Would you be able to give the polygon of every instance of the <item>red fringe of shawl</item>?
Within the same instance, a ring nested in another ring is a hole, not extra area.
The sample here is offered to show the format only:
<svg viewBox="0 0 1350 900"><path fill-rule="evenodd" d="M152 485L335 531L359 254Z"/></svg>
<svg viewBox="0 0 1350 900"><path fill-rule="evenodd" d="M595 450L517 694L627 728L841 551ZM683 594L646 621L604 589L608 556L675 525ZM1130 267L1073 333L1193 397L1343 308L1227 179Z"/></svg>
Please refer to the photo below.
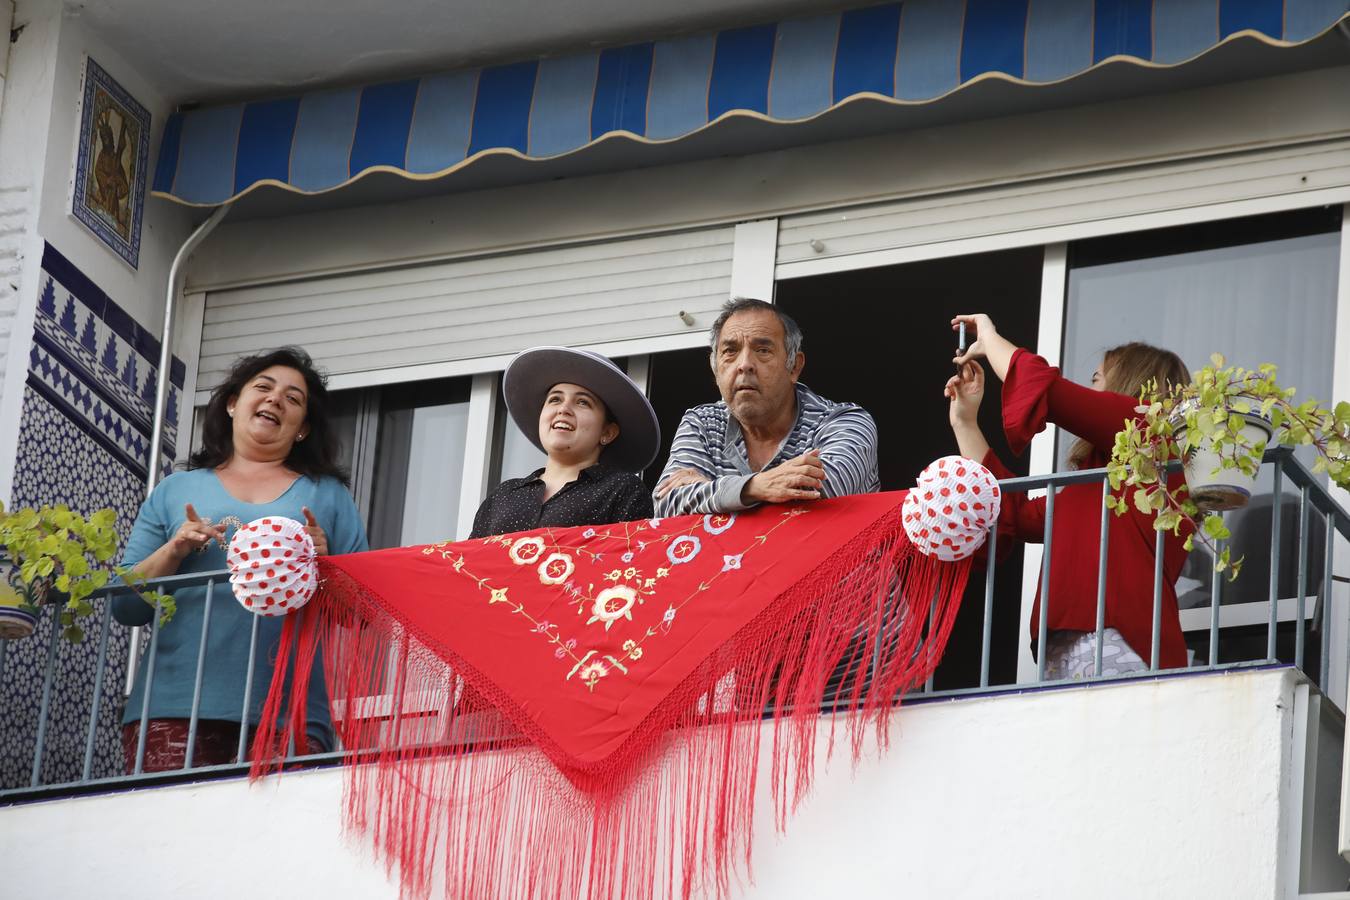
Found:
<svg viewBox="0 0 1350 900"><path fill-rule="evenodd" d="M769 785L778 830L810 791L820 726L828 727L827 759L833 752L837 728L845 731L856 764L871 730L885 749L891 712L906 692L927 679L942 656L969 573L970 560L947 564L916 552L903 532L899 504L764 609L666 698L610 757L591 767L569 766L556 746L450 647L403 627L395 607L332 567L298 625L288 619L255 750L253 777L269 772L286 740L304 735L305 688L317 644L323 646L330 698L391 697L388 716L335 714L335 728L349 752L345 799L348 826L369 833L388 871L398 868L402 896L503 897L690 897L695 890L725 897L736 873L750 877L751 844L765 710L772 709ZM292 640L299 645L294 685L283 734L271 732L281 710L285 664ZM437 734L428 734L424 719L404 713L410 707L438 714ZM827 704L827 683L840 671L845 677Z"/></svg>

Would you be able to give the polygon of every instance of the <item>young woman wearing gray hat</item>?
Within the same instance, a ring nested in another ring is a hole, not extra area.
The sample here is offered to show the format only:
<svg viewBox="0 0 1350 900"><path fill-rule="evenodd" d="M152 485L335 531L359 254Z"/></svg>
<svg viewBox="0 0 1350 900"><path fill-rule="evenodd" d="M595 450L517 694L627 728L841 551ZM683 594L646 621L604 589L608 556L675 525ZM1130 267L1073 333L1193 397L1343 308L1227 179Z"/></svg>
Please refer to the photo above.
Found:
<svg viewBox="0 0 1350 900"><path fill-rule="evenodd" d="M651 463L659 449L660 435L654 411L639 387L609 360L592 352L561 347L538 347L521 352L507 368L503 384L507 407L516 425L547 457L546 465L528 476L503 482L484 500L475 517L471 538L550 526L561 527L603 524L649 518L654 514L650 493L636 473Z"/></svg>

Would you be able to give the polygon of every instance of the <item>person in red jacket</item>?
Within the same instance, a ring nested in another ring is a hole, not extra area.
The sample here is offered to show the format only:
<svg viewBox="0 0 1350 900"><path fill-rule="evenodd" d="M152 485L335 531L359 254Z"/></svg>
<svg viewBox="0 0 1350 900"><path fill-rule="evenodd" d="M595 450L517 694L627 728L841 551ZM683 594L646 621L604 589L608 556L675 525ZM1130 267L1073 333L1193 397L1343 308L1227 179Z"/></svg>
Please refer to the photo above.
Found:
<svg viewBox="0 0 1350 900"><path fill-rule="evenodd" d="M1089 388L1069 381L1042 358L1003 339L987 314L959 315L951 321L954 331L963 323L976 339L955 361L960 371L946 383L950 421L962 455L981 462L1001 479L1013 475L992 452L976 421L984 390L984 369L977 360L984 357L1003 384L1003 424L1010 447L1019 455L1048 423L1056 424L1077 437L1068 459L1074 469L1098 468L1108 463L1116 434L1137 412L1139 387L1155 377L1159 385L1188 383L1191 376L1176 353L1137 342L1107 350ZM1062 487L1056 494L1050 558L1045 667L1047 679L1091 676L1094 670L1102 485L1096 482ZM1151 655L1155 556L1154 516L1141 513L1130 503L1126 515L1109 514L1102 674L1119 674L1146 669ZM1174 585L1186 559L1187 521L1178 535L1166 534L1164 544L1159 666L1166 669L1188 665ZM999 520L1000 547L1007 536L1030 542L1043 542L1046 500L1006 491ZM1031 621L1031 640L1035 646L1042 593L1039 587ZM1183 476L1173 474L1174 488Z"/></svg>

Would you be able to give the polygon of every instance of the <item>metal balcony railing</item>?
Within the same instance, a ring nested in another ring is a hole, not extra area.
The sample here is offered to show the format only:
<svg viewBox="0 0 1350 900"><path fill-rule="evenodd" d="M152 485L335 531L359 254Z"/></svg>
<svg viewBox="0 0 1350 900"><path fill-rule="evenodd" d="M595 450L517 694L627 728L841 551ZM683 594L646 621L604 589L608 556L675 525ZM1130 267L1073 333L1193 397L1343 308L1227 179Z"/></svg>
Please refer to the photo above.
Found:
<svg viewBox="0 0 1350 900"><path fill-rule="evenodd" d="M233 764L196 766L193 757L212 604L229 601L228 571L156 578L149 583L168 593L190 586L206 585L204 609L184 767L171 773L143 773L150 690L154 679L160 626L157 617L139 664L146 668L136 757L128 774L96 775L94 766L101 714L106 704L123 702L120 676L110 677L109 651L112 620L109 594L126 588L108 587L94 594L97 656L92 696L70 696L54 687L60 653L71 652L55 626L56 608L43 609L44 616L53 619L42 676L35 734L27 759L29 776L26 784L0 784L0 801L133 786L150 782L244 772L248 763L251 699L269 686L253 683L253 663L258 647L257 617L253 620L242 706L240 736ZM1264 656L1219 663L1222 575L1211 572L1208 659L1195 662L1187 671L1284 664L1304 667L1309 625L1315 624L1320 643L1317 684L1326 688L1333 654L1346 655L1347 647L1330 647L1331 592L1336 534L1350 541L1350 515L1288 449L1269 451L1265 465L1273 471L1274 487L1269 555L1268 612ZM1054 491L1073 484L1101 482L1104 497L1108 489L1104 468L1003 480L1001 486L1005 492L1047 491L1041 586L1040 617L1036 625L1040 648L1046 646L1049 568L1053 557ZM1158 673L1163 588L1162 535L1159 531L1155 548L1152 633L1148 670L1126 676L1102 676L1102 655L1105 612L1109 512L1103 502L1100 527L1094 679L1150 677ZM89 706L80 777L43 780L50 717L58 704ZM936 697L1018 689L1047 683L1043 653L1038 663L1034 684L991 681L996 565L985 567L978 685L935 691L932 678L917 694ZM1297 502L1298 515L1296 596L1294 600L1292 658L1281 660L1277 655L1281 560L1286 551L1281 525L1281 505ZM1317 605L1317 622L1311 623L1307 614L1312 522L1321 519L1322 594ZM336 702L343 714L388 717L431 710L392 710L390 698L355 698L350 702ZM291 746L286 761L305 765L328 764L341 759L341 752L296 756ZM990 529L988 559L994 559L998 540L996 529ZM1297 491L1297 501L1284 498L1285 480ZM2 671L8 642L0 641L0 667ZM1026 639L1019 628L1015 640Z"/></svg>

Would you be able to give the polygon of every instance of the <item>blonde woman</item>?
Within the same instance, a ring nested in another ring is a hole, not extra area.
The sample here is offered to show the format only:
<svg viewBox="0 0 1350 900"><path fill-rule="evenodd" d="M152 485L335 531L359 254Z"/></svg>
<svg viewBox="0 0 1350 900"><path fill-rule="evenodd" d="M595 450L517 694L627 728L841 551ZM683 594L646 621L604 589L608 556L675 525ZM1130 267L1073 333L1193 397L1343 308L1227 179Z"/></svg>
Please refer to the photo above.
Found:
<svg viewBox="0 0 1350 900"><path fill-rule="evenodd" d="M1002 479L1012 474L990 449L976 421L984 390L984 369L977 360L983 357L1003 384L1002 407L1005 432L1013 451L1020 454L1049 422L1076 436L1068 461L1074 469L1098 468L1108 463L1115 436L1136 413L1140 386L1155 378L1161 386L1189 382L1187 369L1177 354L1142 343L1127 343L1106 352L1089 388L1069 381L1040 357L1005 340L987 314L961 315L952 320L953 330L964 324L976 338L967 351L953 360L961 369L945 385L951 424L963 456L980 461ZM1048 591L1047 647L1035 649L1044 654L1047 678L1084 677L1094 672L1096 615L1102 490L1099 482L1067 486L1056 492ZM1131 507L1126 515L1109 517L1103 674L1122 674L1147 668L1151 652L1155 534L1152 517ZM1164 542L1159 664L1165 669L1188 665L1174 585L1188 554L1183 545L1188 532L1184 527L1179 535L1166 534ZM1033 543L1044 540L1045 498L1029 499L1024 492L1005 494L1000 519L1000 541L1006 536ZM1041 595L1039 588L1030 626L1034 645L1039 622Z"/></svg>

